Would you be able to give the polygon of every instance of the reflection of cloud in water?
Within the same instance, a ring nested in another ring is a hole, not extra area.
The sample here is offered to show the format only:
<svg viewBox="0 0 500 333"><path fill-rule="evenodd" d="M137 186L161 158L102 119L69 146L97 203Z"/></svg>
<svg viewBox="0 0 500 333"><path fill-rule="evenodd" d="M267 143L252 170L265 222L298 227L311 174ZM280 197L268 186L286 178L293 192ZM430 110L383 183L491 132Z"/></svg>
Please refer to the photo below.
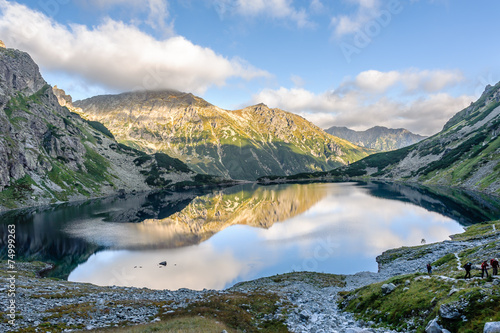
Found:
<svg viewBox="0 0 500 333"><path fill-rule="evenodd" d="M312 270L336 273L352 273L364 270L376 270L375 256L388 249L403 246L419 245L424 237L428 243L444 240L450 235L464 230L455 221L417 206L400 201L386 200L368 195L366 189L348 184L310 184L312 185L260 188L254 192L239 192L223 195L207 196L194 201L181 212L160 221L148 220L138 224L122 223L109 223L96 220L72 225L67 232L102 245L129 250L99 252L81 265L70 275L70 279L105 285L109 284L143 286L158 289L175 289L183 287L196 289L209 288L221 289L238 281L297 270ZM159 268L158 263L167 260L167 267ZM238 222L248 224L235 226ZM203 242L199 245L188 245Z"/></svg>
<svg viewBox="0 0 500 333"><path fill-rule="evenodd" d="M340 252L358 253L364 255L376 255L388 249L402 246L419 245L424 238L429 243L447 239L449 235L462 232L463 228L451 219L404 202L392 201L388 204L381 204L381 199L369 196L359 188L350 187L346 196L330 195L304 214L291 219L282 224L276 224L267 231L259 230L259 236L271 244L286 243L294 244L301 249L301 254L305 257L309 256L313 247L318 241L327 239L336 248L341 248Z"/></svg>
<svg viewBox="0 0 500 333"><path fill-rule="evenodd" d="M82 238L90 242L103 246L117 248L170 248L198 243L201 238L201 234L197 234L187 231L186 226L178 223L149 223L145 222L139 223L123 223L105 222L99 219L94 220L87 220L80 223L75 223L65 229L66 232L74 237Z"/></svg>
<svg viewBox="0 0 500 333"><path fill-rule="evenodd" d="M229 283L239 277L244 279L251 268L259 265L258 263L235 258L231 251L226 250L219 252L207 244L180 249L143 251L133 251L121 250L100 252L90 257L87 262L78 266L70 275L68 281L87 282L99 285L110 285L144 287L155 289L172 289L187 288L200 290L204 288L213 289L222 289ZM167 260L167 266L163 267L158 263Z"/></svg>

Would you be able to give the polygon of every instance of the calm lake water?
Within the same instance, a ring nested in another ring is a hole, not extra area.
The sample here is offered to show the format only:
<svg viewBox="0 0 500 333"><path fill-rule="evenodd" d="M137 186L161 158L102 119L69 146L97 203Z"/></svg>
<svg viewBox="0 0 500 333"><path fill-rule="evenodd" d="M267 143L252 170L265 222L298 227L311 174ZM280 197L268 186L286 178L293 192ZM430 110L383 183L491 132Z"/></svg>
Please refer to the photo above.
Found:
<svg viewBox="0 0 500 333"><path fill-rule="evenodd" d="M316 183L260 186L254 184L234 187L207 193L189 191L173 193L140 194L123 198L118 197L8 213L0 216L4 243L8 223L16 223L18 246L18 259L51 261L57 265L51 274L71 281L88 282L99 285L112 285L146 287L156 289L222 289L241 281L293 271L312 271L343 274L349 274L361 271L377 271L376 257L387 249L441 241L463 231L466 225L500 217L499 204L495 199L458 191L448 192L384 183ZM166 266L158 265L164 261L168 262Z"/></svg>

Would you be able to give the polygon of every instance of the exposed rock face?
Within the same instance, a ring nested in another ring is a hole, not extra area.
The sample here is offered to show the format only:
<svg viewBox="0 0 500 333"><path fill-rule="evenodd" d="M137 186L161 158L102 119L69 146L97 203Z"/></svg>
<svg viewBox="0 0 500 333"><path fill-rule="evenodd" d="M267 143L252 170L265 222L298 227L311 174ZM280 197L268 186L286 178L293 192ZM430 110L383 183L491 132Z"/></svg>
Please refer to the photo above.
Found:
<svg viewBox="0 0 500 333"><path fill-rule="evenodd" d="M223 110L194 95L175 91L146 91L103 96L98 96L74 103L74 106L82 110L81 115L85 118L99 121L106 125L120 141L152 151L160 151L180 159L195 171L210 174L222 175L229 178L253 180L261 176L270 175L287 175L303 172L329 170L334 167L355 161L367 155L370 151L328 134L301 117L278 109L272 109L260 104L235 111Z"/></svg>
<svg viewBox="0 0 500 333"><path fill-rule="evenodd" d="M1 39L0 41L0 48L6 48L6 47L3 41Z"/></svg>
<svg viewBox="0 0 500 333"><path fill-rule="evenodd" d="M73 107L72 102L72 98L71 96L66 94L66 93L63 89L59 89L56 84L52 89L54 94L57 98L60 105L63 106L67 107L72 111L73 111L72 108Z"/></svg>
<svg viewBox="0 0 500 333"><path fill-rule="evenodd" d="M389 151L405 147L421 141L427 137L412 133L405 129L391 129L384 127L376 126L365 131L356 131L349 129L346 127L334 127L324 130L328 133L349 141L357 145L381 151Z"/></svg>
<svg viewBox="0 0 500 333"><path fill-rule="evenodd" d="M168 178L185 180L194 175L181 166L182 171L165 169L165 163L159 163L163 156L144 157L144 153L119 145L113 138L106 134L106 129L101 124L88 122L60 105L50 86L45 82L39 72L38 67L27 53L12 49L0 48L0 209L12 208L99 196L116 193L120 189L125 192L147 190L156 185L147 183L147 177L153 174L162 179ZM145 163L136 163L139 157ZM162 181L160 185L164 185L166 181ZM175 173L177 177L170 177Z"/></svg>
<svg viewBox="0 0 500 333"><path fill-rule="evenodd" d="M365 175L390 180L417 182L432 185L458 186L500 195L500 82L493 87L488 85L479 100L457 114L446 124L441 132L412 146L389 152L372 155L346 168L340 168L333 173L337 175L358 176Z"/></svg>

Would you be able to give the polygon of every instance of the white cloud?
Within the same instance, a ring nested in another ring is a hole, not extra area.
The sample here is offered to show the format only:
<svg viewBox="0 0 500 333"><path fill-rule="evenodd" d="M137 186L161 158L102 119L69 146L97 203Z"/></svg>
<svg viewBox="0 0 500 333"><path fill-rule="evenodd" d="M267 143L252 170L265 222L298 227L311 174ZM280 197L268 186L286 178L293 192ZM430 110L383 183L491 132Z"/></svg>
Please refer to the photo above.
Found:
<svg viewBox="0 0 500 333"><path fill-rule="evenodd" d="M214 3L218 12L222 16L228 13L234 15L234 14L246 17L251 17L266 16L274 19L285 20L289 20L295 23L300 28L312 26L314 25L309 19L306 11L304 8L298 9L293 6L293 1L289 0L219 0ZM313 9L318 7L321 3L319 1L315 1Z"/></svg>
<svg viewBox="0 0 500 333"><path fill-rule="evenodd" d="M381 93L385 92L390 88L394 87L398 83L402 85L407 92L414 92L423 91L429 93L437 92L449 86L452 86L464 80L463 74L457 70L425 70L421 71L414 69L410 69L402 72L395 71L383 72L372 70L365 71L359 74L353 82L345 82L346 85L355 85L362 90L370 92Z"/></svg>
<svg viewBox="0 0 500 333"><path fill-rule="evenodd" d="M208 48L196 45L181 36L174 36L164 40L158 40L141 31L137 27L107 18L101 25L91 28L81 25L73 24L68 27L60 24L40 13L18 4L0 0L0 34L7 45L28 52L41 67L50 70L66 72L82 77L91 84L103 85L111 89L123 90L142 89L177 89L201 94L212 85L223 86L229 78L237 78L250 79L269 76L267 72L253 67L240 59L227 59Z"/></svg>
<svg viewBox="0 0 500 333"><path fill-rule="evenodd" d="M346 126L356 130L364 130L370 127L377 125L393 128L405 128L422 135L431 135L437 133L448 119L472 102L475 97L463 95L455 97L441 90L452 86L463 79L462 73L454 71L419 71L414 69L400 72L394 71L387 72L371 71L362 72L353 80L345 80L337 90L317 94L302 88L292 88L266 89L252 97L252 103L262 102L271 107L276 107L299 114L323 128L334 126Z"/></svg>

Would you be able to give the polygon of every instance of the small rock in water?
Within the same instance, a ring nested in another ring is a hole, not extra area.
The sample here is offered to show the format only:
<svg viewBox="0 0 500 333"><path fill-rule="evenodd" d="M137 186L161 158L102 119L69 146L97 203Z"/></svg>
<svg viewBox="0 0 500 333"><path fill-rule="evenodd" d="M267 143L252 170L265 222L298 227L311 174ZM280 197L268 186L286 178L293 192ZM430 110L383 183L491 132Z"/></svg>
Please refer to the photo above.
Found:
<svg viewBox="0 0 500 333"><path fill-rule="evenodd" d="M163 261L159 263L159 265L166 266L167 264L167 262L165 261Z"/></svg>

